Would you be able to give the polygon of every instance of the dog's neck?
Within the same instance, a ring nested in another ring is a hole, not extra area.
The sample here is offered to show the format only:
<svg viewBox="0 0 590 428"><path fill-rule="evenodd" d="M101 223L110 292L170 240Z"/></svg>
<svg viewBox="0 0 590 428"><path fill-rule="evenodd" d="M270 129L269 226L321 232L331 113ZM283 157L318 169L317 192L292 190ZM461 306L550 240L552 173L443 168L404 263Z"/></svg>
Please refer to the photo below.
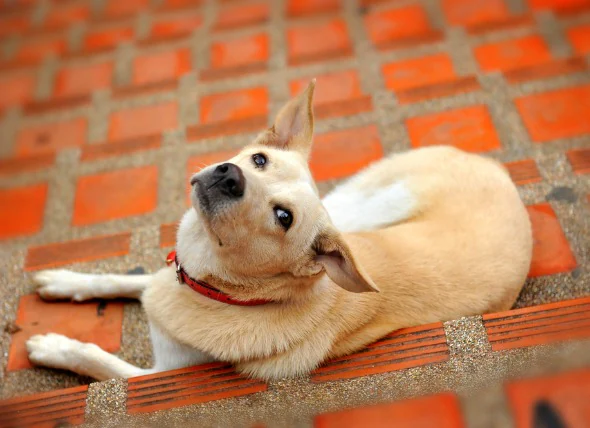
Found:
<svg viewBox="0 0 590 428"><path fill-rule="evenodd" d="M276 301L285 301L302 300L310 298L323 289L323 285L329 280L326 275L322 274L311 277L299 278L287 273L273 276L268 278L249 278L249 284L245 284L238 278L232 278L225 267L221 265L219 260L212 247L211 240L202 222L194 209L190 209L183 217L178 228L176 248L177 257L185 272L192 278L203 281L236 299L243 300L265 299Z"/></svg>

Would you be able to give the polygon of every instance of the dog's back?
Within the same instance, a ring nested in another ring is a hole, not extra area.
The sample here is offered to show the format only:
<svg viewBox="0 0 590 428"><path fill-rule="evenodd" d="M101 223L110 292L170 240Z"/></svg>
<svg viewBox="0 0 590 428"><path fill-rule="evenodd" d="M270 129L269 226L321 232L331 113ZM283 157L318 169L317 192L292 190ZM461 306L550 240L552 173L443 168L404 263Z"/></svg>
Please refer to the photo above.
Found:
<svg viewBox="0 0 590 428"><path fill-rule="evenodd" d="M381 288L383 297L404 294L415 297L405 301L404 311L409 324L413 319L422 323L459 316L507 309L512 306L528 274L532 250L532 238L529 218L516 189L503 167L495 161L447 147L430 147L392 156L375 164L326 196L324 203L336 226L349 232L347 238L365 269Z"/></svg>

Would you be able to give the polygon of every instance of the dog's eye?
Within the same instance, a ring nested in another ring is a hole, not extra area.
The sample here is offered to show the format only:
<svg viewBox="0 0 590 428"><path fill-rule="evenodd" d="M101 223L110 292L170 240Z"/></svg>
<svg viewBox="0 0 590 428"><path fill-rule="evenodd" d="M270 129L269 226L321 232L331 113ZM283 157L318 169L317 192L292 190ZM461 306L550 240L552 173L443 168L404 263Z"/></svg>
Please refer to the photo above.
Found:
<svg viewBox="0 0 590 428"><path fill-rule="evenodd" d="M252 159L254 163L257 168L263 168L267 161L267 159L265 155L258 153L259 154L254 154L252 157Z"/></svg>
<svg viewBox="0 0 590 428"><path fill-rule="evenodd" d="M293 221L293 217L291 212L287 210L283 209L279 207L274 207L275 214L282 227L286 230L288 230L291 225Z"/></svg>

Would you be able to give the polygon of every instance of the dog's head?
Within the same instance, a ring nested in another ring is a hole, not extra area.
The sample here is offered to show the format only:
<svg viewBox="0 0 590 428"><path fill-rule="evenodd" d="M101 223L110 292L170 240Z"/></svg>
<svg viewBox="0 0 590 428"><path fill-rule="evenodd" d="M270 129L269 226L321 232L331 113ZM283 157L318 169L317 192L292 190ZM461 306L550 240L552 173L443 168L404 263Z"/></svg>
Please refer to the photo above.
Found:
<svg viewBox="0 0 590 428"><path fill-rule="evenodd" d="M241 278L247 283L281 277L313 278L324 270L337 285L354 292L376 291L377 287L359 265L341 234L335 228L322 204L308 166L313 134L313 118L312 103L315 81L312 81L305 91L287 103L278 114L273 126L258 136L254 142L228 161L205 168L191 178L193 206L204 225L216 256L228 277Z"/></svg>

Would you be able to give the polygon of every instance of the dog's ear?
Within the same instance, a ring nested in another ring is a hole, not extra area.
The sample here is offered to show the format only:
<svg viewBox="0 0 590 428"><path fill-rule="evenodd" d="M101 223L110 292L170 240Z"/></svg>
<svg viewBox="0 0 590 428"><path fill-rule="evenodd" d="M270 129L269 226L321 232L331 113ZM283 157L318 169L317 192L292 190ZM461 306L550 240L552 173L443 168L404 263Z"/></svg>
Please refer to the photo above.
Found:
<svg viewBox="0 0 590 428"><path fill-rule="evenodd" d="M287 103L279 112L276 117L273 127L261 135L259 143L282 149L298 151L303 157L307 159L310 153L313 134L314 122L312 104L315 85L315 79L313 79L305 90Z"/></svg>
<svg viewBox="0 0 590 428"><path fill-rule="evenodd" d="M320 233L316 238L312 247L315 254L314 261L322 265L329 277L338 285L344 289L353 292L379 292L379 289L357 261L355 259L349 247L339 232L332 230L331 231Z"/></svg>

